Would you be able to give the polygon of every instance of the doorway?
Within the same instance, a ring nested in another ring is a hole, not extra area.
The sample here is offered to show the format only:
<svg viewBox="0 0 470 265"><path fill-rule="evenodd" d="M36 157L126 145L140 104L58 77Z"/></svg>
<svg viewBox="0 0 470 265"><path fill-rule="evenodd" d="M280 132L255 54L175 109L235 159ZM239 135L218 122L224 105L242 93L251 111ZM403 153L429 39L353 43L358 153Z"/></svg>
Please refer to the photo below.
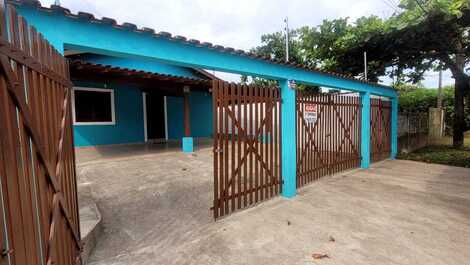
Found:
<svg viewBox="0 0 470 265"><path fill-rule="evenodd" d="M143 92L144 112L144 119L145 141L148 142L166 142L168 138L167 123L167 115L166 96L157 93L147 92Z"/></svg>

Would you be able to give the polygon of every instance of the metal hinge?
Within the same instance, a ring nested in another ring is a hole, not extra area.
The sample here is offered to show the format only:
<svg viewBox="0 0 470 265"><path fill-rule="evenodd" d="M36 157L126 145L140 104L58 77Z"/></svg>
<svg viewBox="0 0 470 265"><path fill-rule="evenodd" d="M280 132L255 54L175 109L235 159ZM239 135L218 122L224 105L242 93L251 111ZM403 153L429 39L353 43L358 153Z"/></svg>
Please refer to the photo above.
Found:
<svg viewBox="0 0 470 265"><path fill-rule="evenodd" d="M13 249L3 249L1 253L2 258L3 257L7 257L5 256L10 255L13 253Z"/></svg>

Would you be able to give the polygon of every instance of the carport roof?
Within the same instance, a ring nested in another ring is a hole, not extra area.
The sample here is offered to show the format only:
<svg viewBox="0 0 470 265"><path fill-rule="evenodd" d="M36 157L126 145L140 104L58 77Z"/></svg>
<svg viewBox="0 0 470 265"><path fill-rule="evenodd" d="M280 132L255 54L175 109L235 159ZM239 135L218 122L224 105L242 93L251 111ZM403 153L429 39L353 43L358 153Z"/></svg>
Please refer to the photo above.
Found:
<svg viewBox="0 0 470 265"><path fill-rule="evenodd" d="M72 79L75 77L82 77L105 76L112 78L123 78L131 80L132 79L141 82L151 82L154 84L160 84L165 83L173 86L178 84L182 87L186 85L205 89L209 89L211 86L211 81L209 80L200 79L177 76L144 71L107 65L92 63L80 60L71 60L69 63Z"/></svg>
<svg viewBox="0 0 470 265"><path fill-rule="evenodd" d="M208 42L204 42L194 39L188 39L183 36L174 36L170 33L163 31L156 33L154 29L144 27L139 29L136 24L125 22L119 25L115 19L106 17L96 18L93 14L85 12L79 12L75 14L68 9L58 5L52 5L49 7L42 6L40 0L8 0L8 2L18 5L28 5L33 6L42 11L49 12L60 13L67 17L83 20L92 23L107 25L117 29L132 31L139 33L145 33L154 35L155 37L167 39L173 41L181 42L185 44L200 47L204 47L216 50L225 53L234 54L251 58L265 61L276 64L285 65L301 69L335 77L354 81L396 91L394 88L365 80L356 78L350 75L326 71L321 70L311 66L290 62L285 62L281 60L255 54L255 53L214 44Z"/></svg>

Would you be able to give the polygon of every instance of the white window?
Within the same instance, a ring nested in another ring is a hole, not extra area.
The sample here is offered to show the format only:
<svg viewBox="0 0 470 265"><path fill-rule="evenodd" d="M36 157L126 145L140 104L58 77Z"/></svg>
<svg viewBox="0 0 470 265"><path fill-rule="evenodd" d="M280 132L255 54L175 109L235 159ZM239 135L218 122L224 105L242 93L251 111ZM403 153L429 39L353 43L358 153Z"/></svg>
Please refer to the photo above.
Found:
<svg viewBox="0 0 470 265"><path fill-rule="evenodd" d="M115 125L115 120L114 89L91 88L75 87L72 94L72 101L73 119L74 125Z"/></svg>

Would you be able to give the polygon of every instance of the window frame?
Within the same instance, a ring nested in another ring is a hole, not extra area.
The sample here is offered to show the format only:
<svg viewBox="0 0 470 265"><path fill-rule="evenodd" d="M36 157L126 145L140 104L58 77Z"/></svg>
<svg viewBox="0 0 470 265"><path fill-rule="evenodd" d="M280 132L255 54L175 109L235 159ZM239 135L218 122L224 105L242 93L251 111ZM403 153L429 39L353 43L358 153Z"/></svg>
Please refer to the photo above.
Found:
<svg viewBox="0 0 470 265"><path fill-rule="evenodd" d="M115 108L114 89L110 88L102 88L80 87L73 87L72 92L72 107L73 125L114 125L116 124L115 115ZM97 122L77 122L76 120L75 91L85 91L96 92L109 93L109 94L111 98L111 121Z"/></svg>

